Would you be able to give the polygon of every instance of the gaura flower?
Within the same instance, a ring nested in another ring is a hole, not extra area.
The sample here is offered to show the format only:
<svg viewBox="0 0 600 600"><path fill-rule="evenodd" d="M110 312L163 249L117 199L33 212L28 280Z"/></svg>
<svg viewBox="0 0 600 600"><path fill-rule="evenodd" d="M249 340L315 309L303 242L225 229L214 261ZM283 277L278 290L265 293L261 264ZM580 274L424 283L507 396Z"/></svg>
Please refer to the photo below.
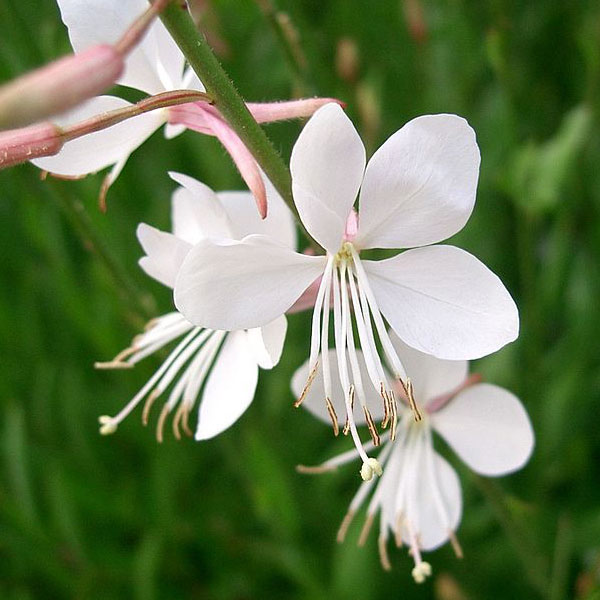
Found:
<svg viewBox="0 0 600 600"><path fill-rule="evenodd" d="M257 163L241 140L225 121L217 109L207 103L197 102L168 108L137 116L103 131L96 132L68 142L58 155L32 160L36 166L54 174L67 177L81 177L113 165L103 184L101 198L118 176L132 152L166 122L165 136L172 139L187 128L206 134L216 136L230 154L249 188L254 194L260 213L264 218L267 212L265 187ZM185 89L204 91L204 87L190 67L184 72L184 56L158 19L150 28L144 39L127 57L124 73L117 83L152 95L171 90ZM145 0L57 0L63 21L67 27L74 51L78 54L99 43L113 43L118 40L131 22L150 6ZM247 105L259 123L309 116L319 107L332 99L313 99ZM98 96L56 119L57 125L66 126L104 112L129 106L130 102L114 96Z"/></svg>
<svg viewBox="0 0 600 600"><path fill-rule="evenodd" d="M422 559L422 552L434 550L449 540L459 558L463 555L456 534L462 511L462 500L459 480L453 468L433 449L432 430L436 431L474 472L487 476L501 476L519 469L529 460L534 444L534 435L528 415L518 398L508 391L495 385L480 382L478 375L468 376L468 362L442 360L420 352L404 344L392 333L391 338L398 356L411 376L416 400L422 408L422 420L415 422L405 397L400 404L398 431L395 442L388 438L379 455L379 463L385 466L385 472L375 488L375 480L363 482L352 501L338 533L338 542L343 541L353 518L372 492L365 521L358 543L363 546L377 513L380 523L378 543L382 566L387 570L391 568L387 547L390 535L398 547L406 545L415 565L411 573L418 584L431 574L431 565ZM332 470L357 458L359 453L354 450L331 459L317 467L299 467L300 472L319 473ZM313 386L306 396L303 406L320 419L328 422L329 416L324 408L321 395ZM295 394L300 393L309 370L307 362L294 375L291 386ZM331 401L335 408L342 410L345 402L343 390L336 384ZM376 394L367 390L367 404L376 415L380 404ZM365 357L359 352L358 359L362 372L366 371ZM335 365L337 359L333 354L329 360ZM365 420L358 417L357 422L364 424Z"/></svg>
<svg viewBox="0 0 600 600"><path fill-rule="evenodd" d="M223 330L262 326L284 312L313 281L322 276L314 309L308 376L296 404L300 405L320 370L323 376L319 388L337 434L337 412L332 400L333 372L337 373L345 398L344 408L348 428L363 462L361 474L366 481L382 470L377 460L368 456L357 433L352 404L357 396L375 446L380 444L379 434L366 400L369 388L381 397L384 408L383 427L390 425L392 439L395 435L397 383L410 402L416 420L421 417L413 397L411 383L387 333L384 318L402 340L415 349L445 359L475 359L497 350L518 335L518 312L513 300L496 275L469 253L449 245L431 245L461 230L474 207L480 157L474 133L465 120L454 115L422 116L409 122L386 141L365 166L365 149L350 120L336 104L330 104L318 110L304 128L292 151L291 166L294 201L307 231L326 250L326 256L304 256L265 236L253 235L227 246L208 239L198 244L185 258L175 285L175 305L192 322ZM396 256L380 261L364 260L359 253L370 248L410 248ZM337 361L333 366L328 353L331 307ZM354 327L365 359L366 373L359 370ZM378 350L378 341L393 372L386 374ZM361 187L358 214L352 208Z"/></svg>
<svg viewBox="0 0 600 600"><path fill-rule="evenodd" d="M269 369L278 363L282 351L287 325L286 317L282 315L261 327L227 332L213 330L191 324L179 312L171 312L150 322L145 332L135 338L131 345L110 362L96 364L100 368L128 368L176 340L182 338L157 371L115 417L100 417L101 433L110 434L143 400L142 422L146 425L152 404L170 388L170 392L160 413L157 425L157 439L162 442L164 424L168 415L174 413L172 428L177 439L181 437L180 428L190 436L189 415L199 401L198 422L195 433L196 441L214 437L233 424L252 403L258 376L258 367ZM146 254L140 261L140 265L147 274L168 287L173 287L180 264L194 243L202 239L239 239L254 231L272 236L284 245L294 249L296 241L295 227L290 211L267 181L271 209L267 218L262 221L249 201L250 192L223 192L215 194L210 188L188 176L171 172L171 177L182 186L175 191L172 198L173 233L164 232L145 224L140 224L137 231L138 238Z"/></svg>

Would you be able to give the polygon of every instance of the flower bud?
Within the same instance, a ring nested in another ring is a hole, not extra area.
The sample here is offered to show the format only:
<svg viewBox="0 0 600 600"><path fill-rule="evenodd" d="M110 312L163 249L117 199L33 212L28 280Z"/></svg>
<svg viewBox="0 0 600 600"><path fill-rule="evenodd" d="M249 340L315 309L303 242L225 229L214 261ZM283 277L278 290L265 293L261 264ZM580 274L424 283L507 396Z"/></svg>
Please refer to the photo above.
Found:
<svg viewBox="0 0 600 600"><path fill-rule="evenodd" d="M51 123L41 123L24 128L0 132L0 169L12 166L41 156L50 156L59 152L64 144L61 130Z"/></svg>
<svg viewBox="0 0 600 600"><path fill-rule="evenodd" d="M114 84L123 72L124 66L123 56L112 46L104 44L95 46L81 53L64 57L46 66L25 75L12 82L0 87L0 129L22 127L68 110L89 98L102 93Z"/></svg>

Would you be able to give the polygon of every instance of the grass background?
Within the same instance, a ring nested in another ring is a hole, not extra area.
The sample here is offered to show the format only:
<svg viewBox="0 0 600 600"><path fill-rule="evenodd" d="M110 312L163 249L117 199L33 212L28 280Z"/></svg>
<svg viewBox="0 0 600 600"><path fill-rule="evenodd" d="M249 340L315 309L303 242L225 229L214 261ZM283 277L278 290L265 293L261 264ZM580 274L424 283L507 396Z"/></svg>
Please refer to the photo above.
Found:
<svg viewBox="0 0 600 600"><path fill-rule="evenodd" d="M294 464L319 462L341 449L325 426L291 407L290 376L307 355L309 315L293 316L281 366L262 376L254 404L236 426L211 442L157 442L133 415L112 438L98 436L97 415L116 413L159 364L160 357L149 358L133 372L94 372L92 362L111 358L139 329L146 317L166 312L172 306L168 291L144 276L135 264L141 253L133 233L138 221L169 228L169 197L174 185L165 172L172 169L191 174L218 190L242 187L231 161L215 140L188 132L172 142L157 134L134 154L110 193L108 214L99 214L96 202L101 174L79 182L39 181L38 171L29 164L0 173L0 347L0 597L8 599L55 598L365 598L434 598L442 600L509 598L600 599L599 368L600 135L598 130L600 67L600 5L591 1L541 0L525 3L508 0L435 2L431 0L352 2L345 0L275 0L296 25L307 68L295 70L258 3L246 0L204 2L203 27L244 97L255 101L287 98L299 92L343 98L370 152L410 118L425 113L454 112L466 117L476 130L483 157L477 206L468 226L452 241L476 254L503 279L521 308L520 340L473 366L487 378L518 393L530 412L538 438L534 457L522 472L496 481L474 477L438 443L461 474L465 508L459 534L466 557L458 561L447 546L428 556L436 575L421 587L410 579L411 560L401 551L392 551L393 572L382 572L373 535L364 549L356 549L360 520L354 524L344 545L335 544L335 533L357 484L354 466L320 478L298 475ZM70 50L55 3L7 1L0 3L0 81L4 81ZM268 126L268 131L287 160L300 123Z"/></svg>

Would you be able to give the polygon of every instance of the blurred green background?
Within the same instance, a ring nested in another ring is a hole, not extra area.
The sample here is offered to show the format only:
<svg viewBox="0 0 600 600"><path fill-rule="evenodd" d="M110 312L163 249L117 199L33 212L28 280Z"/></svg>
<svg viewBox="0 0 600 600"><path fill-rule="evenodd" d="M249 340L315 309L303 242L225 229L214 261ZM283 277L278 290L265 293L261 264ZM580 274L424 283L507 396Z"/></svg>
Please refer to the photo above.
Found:
<svg viewBox="0 0 600 600"><path fill-rule="evenodd" d="M38 170L28 164L0 173L0 345L0 598L217 598L435 598L441 600L509 598L600 599L600 370L599 257L600 245L600 5L596 2L552 0L431 1L272 0L291 17L304 59L294 62L279 41L266 1L219 0L202 2L202 26L245 99L259 101L315 94L343 98L370 152L412 116L452 111L466 117L476 130L483 157L477 205L468 226L452 241L477 255L504 280L522 310L520 340L474 366L485 378L517 392L530 412L538 438L534 457L522 472L499 480L475 478L438 442L438 447L459 470L466 508L458 534L466 556L458 561L448 545L429 555L435 577L419 587L410 578L411 560L403 551L390 550L394 571L386 574L379 566L374 535L363 549L356 548L360 519L355 522L344 545L335 544L335 533L358 484L355 465L318 478L295 473L296 463L315 464L338 452L346 440L334 440L327 427L291 407L290 376L307 357L309 314L293 316L282 365L261 377L255 402L235 427L211 442L155 442L152 428L142 428L137 411L111 438L98 435L97 415L116 413L161 362L156 355L129 372L94 372L93 361L112 358L150 317L171 310L170 294L135 265L141 253L133 231L140 220L169 229L170 169L189 173L218 190L242 188L229 157L214 139L187 132L172 142L157 133L134 154L109 194L106 216L96 206L102 174L75 182L40 180ZM55 2L0 2L0 82L70 51ZM286 159L302 124L269 125L268 131Z"/></svg>

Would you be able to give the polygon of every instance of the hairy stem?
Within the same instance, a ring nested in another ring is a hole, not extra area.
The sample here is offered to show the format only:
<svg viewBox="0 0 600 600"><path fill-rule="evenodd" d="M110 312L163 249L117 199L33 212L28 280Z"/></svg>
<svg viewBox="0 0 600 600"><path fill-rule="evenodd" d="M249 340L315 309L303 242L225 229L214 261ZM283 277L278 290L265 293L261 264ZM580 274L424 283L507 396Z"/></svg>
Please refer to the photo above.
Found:
<svg viewBox="0 0 600 600"><path fill-rule="evenodd" d="M291 192L291 178L289 170L269 139L250 113L234 85L223 69L203 36L198 33L189 14L176 3L171 3L161 15L162 20L171 35L204 85L215 105L228 123L247 147L272 183L292 211L297 215Z"/></svg>

